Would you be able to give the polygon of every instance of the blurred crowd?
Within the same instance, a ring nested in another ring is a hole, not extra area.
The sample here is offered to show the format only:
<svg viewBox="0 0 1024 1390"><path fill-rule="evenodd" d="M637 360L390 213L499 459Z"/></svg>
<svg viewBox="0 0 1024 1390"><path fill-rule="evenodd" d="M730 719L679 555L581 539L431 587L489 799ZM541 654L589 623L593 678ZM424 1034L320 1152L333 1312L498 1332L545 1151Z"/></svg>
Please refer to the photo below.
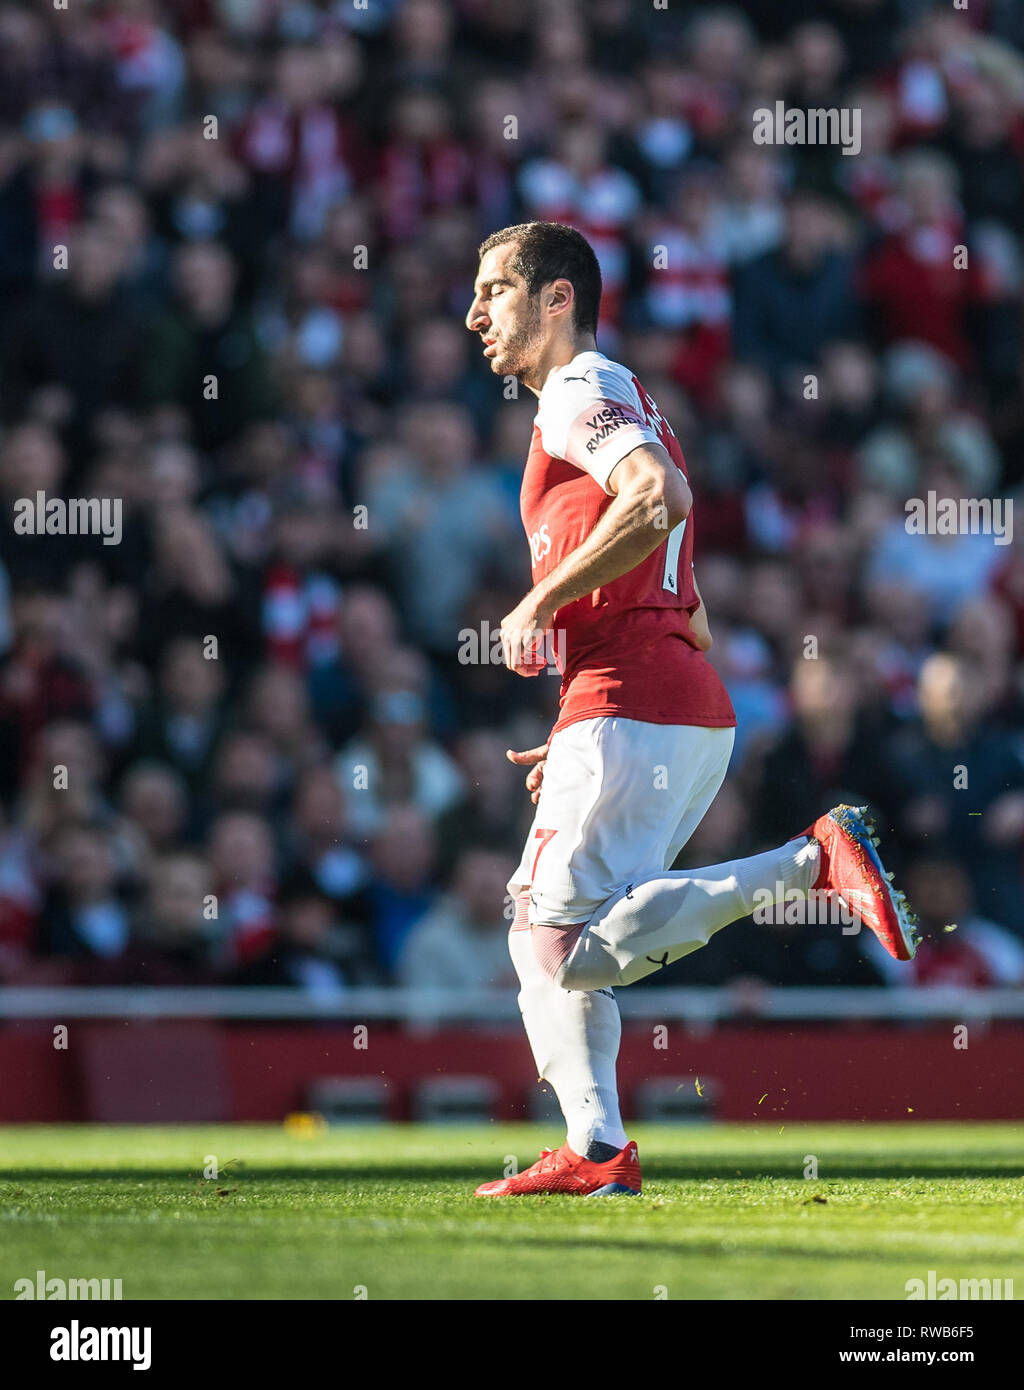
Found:
<svg viewBox="0 0 1024 1390"><path fill-rule="evenodd" d="M506 887L534 808L504 750L543 744L557 708L558 677L521 681L501 667L492 637L530 583L517 494L536 403L488 374L464 325L480 240L500 226L534 217L571 222L595 245L605 277L599 347L635 370L681 439L693 485L696 568L740 730L729 780L677 867L711 863L783 841L836 801L870 802L928 939L901 984L1024 982L1024 538L907 533L906 499L1019 497L1024 472L1024 10L1012 0L972 0L968 11L910 0L753 0L725 5L606 0L79 0L0 3L0 983L292 984L326 997L355 984L511 985ZM870 935L780 923L734 925L657 983L878 984L894 978ZM775 105L859 109L862 149L754 144L752 111ZM15 529L15 502L45 496L123 499L121 542Z"/></svg>

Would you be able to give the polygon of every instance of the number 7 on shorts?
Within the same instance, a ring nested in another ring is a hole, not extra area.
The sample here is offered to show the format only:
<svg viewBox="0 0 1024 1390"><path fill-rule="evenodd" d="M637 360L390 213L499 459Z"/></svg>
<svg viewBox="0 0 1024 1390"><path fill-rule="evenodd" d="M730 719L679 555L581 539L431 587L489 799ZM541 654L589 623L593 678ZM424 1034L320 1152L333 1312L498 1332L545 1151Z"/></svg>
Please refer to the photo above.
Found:
<svg viewBox="0 0 1024 1390"><path fill-rule="evenodd" d="M543 829L539 828L534 831L534 838L542 840L536 852L531 872L531 883L535 880L537 865L540 855L546 845L557 832L557 829Z"/></svg>

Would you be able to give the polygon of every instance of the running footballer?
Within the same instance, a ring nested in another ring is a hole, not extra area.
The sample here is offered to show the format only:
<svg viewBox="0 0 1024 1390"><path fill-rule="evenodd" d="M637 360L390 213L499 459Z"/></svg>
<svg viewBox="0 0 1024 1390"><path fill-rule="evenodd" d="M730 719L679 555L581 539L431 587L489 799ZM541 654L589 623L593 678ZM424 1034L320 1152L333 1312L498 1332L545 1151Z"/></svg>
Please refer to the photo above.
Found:
<svg viewBox="0 0 1024 1390"><path fill-rule="evenodd" d="M628 368L604 356L595 344L602 281L594 252L580 232L558 223L533 222L503 229L484 241L466 327L479 337L493 374L515 377L539 399L521 490L521 515L531 551L533 588L500 624L505 664L522 677L536 676L544 666L537 650L552 629L562 683L558 718L545 747L508 755L530 769L526 781L537 812L509 890L517 903L508 946L521 983L519 1004L539 1075L553 1086L566 1122L566 1141L523 1173L479 1186L479 1197L559 1192L598 1196L640 1192L638 1152L622 1128L615 1077L621 1025L612 987L631 984L706 944L712 935L781 891L833 891L900 961L914 955L913 916L888 880L863 808L836 807L776 850L698 870L674 872L669 868L708 810L727 772L737 722L728 694L705 654L712 639L693 571L694 511L682 449L655 402Z"/></svg>

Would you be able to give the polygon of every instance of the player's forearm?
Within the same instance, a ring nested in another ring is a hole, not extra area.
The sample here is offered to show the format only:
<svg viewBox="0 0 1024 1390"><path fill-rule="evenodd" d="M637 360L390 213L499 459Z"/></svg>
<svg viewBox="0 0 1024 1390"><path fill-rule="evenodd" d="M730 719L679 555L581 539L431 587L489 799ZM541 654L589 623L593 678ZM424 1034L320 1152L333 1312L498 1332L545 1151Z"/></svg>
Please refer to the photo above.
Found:
<svg viewBox="0 0 1024 1390"><path fill-rule="evenodd" d="M554 611L612 582L636 567L664 542L668 531L684 519L688 511L675 499L670 505L661 491L655 488L645 488L616 496L589 536L536 585L534 592L543 608Z"/></svg>

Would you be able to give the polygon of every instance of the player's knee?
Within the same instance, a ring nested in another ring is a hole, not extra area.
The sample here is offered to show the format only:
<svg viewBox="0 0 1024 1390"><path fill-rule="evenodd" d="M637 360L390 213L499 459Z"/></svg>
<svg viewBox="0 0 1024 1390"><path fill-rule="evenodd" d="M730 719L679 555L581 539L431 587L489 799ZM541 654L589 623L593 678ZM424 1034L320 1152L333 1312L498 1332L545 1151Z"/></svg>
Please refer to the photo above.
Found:
<svg viewBox="0 0 1024 1390"><path fill-rule="evenodd" d="M582 948L586 927L582 924L567 927L538 924L531 928L531 942L536 963L544 976L559 988L567 992L590 991L607 988L619 982L617 964L601 953L591 953Z"/></svg>
<svg viewBox="0 0 1024 1390"><path fill-rule="evenodd" d="M564 964L557 968L550 977L555 985L562 990L569 992L576 988L573 984L569 982L570 969L567 964Z"/></svg>
<svg viewBox="0 0 1024 1390"><path fill-rule="evenodd" d="M563 990L574 992L588 992L607 988L617 982L614 973L607 963L584 960L579 962L567 960L557 972L555 983Z"/></svg>
<svg viewBox="0 0 1024 1390"><path fill-rule="evenodd" d="M549 971L549 977L558 988L567 992L578 992L594 988L589 984L581 982L584 977L575 969L570 961L566 961Z"/></svg>
<svg viewBox="0 0 1024 1390"><path fill-rule="evenodd" d="M586 930L582 927L568 931L554 927L543 929L534 928L534 950L538 964L551 982L561 989L576 995L578 991L603 990L617 982L617 965L602 955L592 955L582 947L581 935Z"/></svg>

